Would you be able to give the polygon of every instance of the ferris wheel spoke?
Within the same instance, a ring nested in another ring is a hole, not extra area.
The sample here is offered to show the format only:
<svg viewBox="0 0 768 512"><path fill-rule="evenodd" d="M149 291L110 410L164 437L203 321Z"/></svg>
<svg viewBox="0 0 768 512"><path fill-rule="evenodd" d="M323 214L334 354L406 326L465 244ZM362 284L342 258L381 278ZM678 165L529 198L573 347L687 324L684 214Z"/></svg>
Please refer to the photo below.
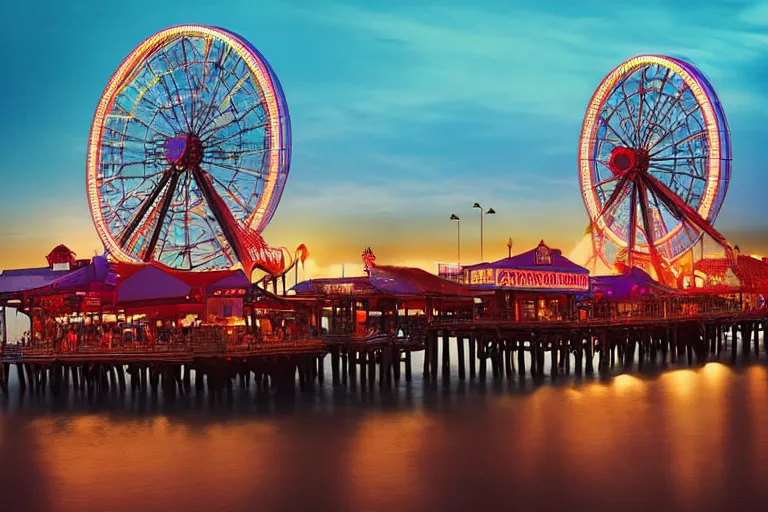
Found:
<svg viewBox="0 0 768 512"><path fill-rule="evenodd" d="M216 185L230 197L235 204L245 212L249 211L248 205L240 198L235 195L231 189L231 186L229 186L224 183L211 174L209 173L214 184Z"/></svg>
<svg viewBox="0 0 768 512"><path fill-rule="evenodd" d="M241 123L245 119L247 115L256 110L263 107L262 103L257 103L238 115L233 115L232 119L221 125L215 125L216 120L224 115L212 118L209 122L199 134L200 138L205 142L209 141L214 134L232 125ZM261 122L260 124L253 127L254 129L263 128L269 125L267 122ZM212 124L214 124L213 128L207 128Z"/></svg>
<svg viewBox="0 0 768 512"><path fill-rule="evenodd" d="M637 93L639 96L639 104L637 117L637 122L635 127L636 139L636 147L641 147L642 137L641 127L644 120L644 114L643 110L646 105L645 91L646 75L647 68L642 68L638 82L638 89Z"/></svg>
<svg viewBox="0 0 768 512"><path fill-rule="evenodd" d="M190 265L194 267L205 265L219 257L216 253L219 253L233 265L236 261L231 253L233 250L226 240L222 240L218 233L219 231L214 223L215 219L211 220L207 212L204 214L200 212L195 214L200 221L207 229L190 244ZM200 248L207 244L218 249L209 252L209 256L205 256ZM198 249L197 257L198 263L196 264L192 263L192 253L194 249ZM205 239L204 235L210 235Z"/></svg>
<svg viewBox="0 0 768 512"><path fill-rule="evenodd" d="M262 178L264 174L262 170L226 164L219 162L213 162L208 160L204 160L200 163L206 164L209 166L213 166L232 171L236 173L240 172L256 176Z"/></svg>
<svg viewBox="0 0 768 512"><path fill-rule="evenodd" d="M612 132L622 144L626 147L632 147L632 145L626 141L625 140L614 128L610 123L604 123L604 126Z"/></svg>
<svg viewBox="0 0 768 512"><path fill-rule="evenodd" d="M672 143L668 144L652 153L649 154L649 158L653 158L658 155L671 148L676 148L684 144L687 144L697 139L702 138L706 139L706 132L702 131L700 132L696 132L689 135L678 141L672 141Z"/></svg>
<svg viewBox="0 0 768 512"><path fill-rule="evenodd" d="M679 99L667 94L662 102L660 108L656 113L654 117L648 121L647 141L645 142L644 147L647 152L652 147L657 144L658 141L651 143L651 139L656 132L655 128L659 128L663 134L660 139L669 133L669 127L664 125L663 126L664 119L669 120L668 117L674 111Z"/></svg>
<svg viewBox="0 0 768 512"><path fill-rule="evenodd" d="M191 132L193 128L195 116L195 100L197 93L197 88L191 75L190 74L190 63L187 52L185 43L186 39L183 35L180 44L184 62L182 68L188 85L192 96L190 100L190 122L189 127Z"/></svg>
<svg viewBox="0 0 768 512"><path fill-rule="evenodd" d="M177 119L175 124L168 116L164 107L162 107L148 98L146 94L142 96L140 101L142 101L148 104L155 110L156 114L160 116L165 121L169 128L178 132L180 132L184 129L179 124Z"/></svg>
<svg viewBox="0 0 768 512"><path fill-rule="evenodd" d="M114 138L119 139L123 142L132 142L144 144L146 143L146 139L143 139L126 133L118 130L105 124L104 127L104 131L110 133Z"/></svg>
<svg viewBox="0 0 768 512"><path fill-rule="evenodd" d="M149 210L157 200L163 190L174 174L173 169L167 169L150 194L145 198L132 218L117 238L118 242L121 246L126 247L139 225L146 216Z"/></svg>
<svg viewBox="0 0 768 512"><path fill-rule="evenodd" d="M165 78L169 76L176 96L171 95L170 99L174 105L178 100L178 105L181 110L182 117L184 118L184 122L183 126L186 127L189 132L192 132L192 127L189 116L186 111L180 88L174 74L177 70L178 66L173 64L171 59L167 52L169 50L165 49L160 52L160 54L165 60L168 66L167 71L163 76L163 82L167 84ZM171 93L169 90L169 96Z"/></svg>
<svg viewBox="0 0 768 512"><path fill-rule="evenodd" d="M688 87L685 83L681 81L679 86L674 79L666 82L671 85L675 92L662 92L666 97L663 107L658 111L656 117L651 121L656 122L667 118L674 108L679 105L685 95L686 91L688 91ZM675 74L674 78L678 78Z"/></svg>
<svg viewBox="0 0 768 512"><path fill-rule="evenodd" d="M691 173L677 170L673 167L662 166L657 164L649 164L649 168L651 168L663 173L679 176L684 176L688 177L705 182L707 182L705 178L696 174Z"/></svg>
<svg viewBox="0 0 768 512"><path fill-rule="evenodd" d="M683 157L674 156L676 157L654 157L650 160L656 162L665 161L679 161L686 160L684 161L708 160L710 156L704 155L687 155Z"/></svg>
<svg viewBox="0 0 768 512"><path fill-rule="evenodd" d="M207 107L204 110L205 114L202 116L200 124L195 128L198 133L206 126L210 117L214 111L214 106L220 86L224 83L226 88L226 83L222 80L222 75L226 74L226 71L223 65L229 54L223 50L217 57L217 61L214 65L214 69L218 71L215 78L216 82Z"/></svg>
<svg viewBox="0 0 768 512"><path fill-rule="evenodd" d="M621 176L620 180L614 188L611 194L602 207L599 215L602 217L606 215L607 212L617 204L617 200L626 192L626 187L628 180L626 176Z"/></svg>
<svg viewBox="0 0 768 512"><path fill-rule="evenodd" d="M621 82L621 103L623 103L627 116L621 120L626 121L632 126L634 132L635 126L636 125L632 122L633 114L628 102L628 94L626 90L626 82ZM620 126L621 126L625 136L629 138L637 138L637 133L630 133L624 129L623 122L620 122ZM627 147L634 147L632 146L627 144Z"/></svg>
<svg viewBox="0 0 768 512"><path fill-rule="evenodd" d="M660 97L668 98L664 92L664 88L665 88L671 72L670 68L666 68L665 74L662 80L661 86L659 88L658 95L654 102L653 107L647 120L646 125L648 128L645 130L642 143L642 148L647 146L652 130L648 129L656 122L656 113L658 108L661 103L659 100Z"/></svg>
<svg viewBox="0 0 768 512"><path fill-rule="evenodd" d="M270 152L270 149L243 149L245 150L221 151L209 151L207 155L209 159L220 161L239 161L241 157L249 155L263 155Z"/></svg>
<svg viewBox="0 0 768 512"><path fill-rule="evenodd" d="M656 195L665 205L671 211L678 211L681 219L686 219L707 234L719 244L724 247L729 247L726 239L710 225L711 224L701 217L697 211L682 200L663 183L650 175L645 176L647 186L656 193Z"/></svg>
<svg viewBox="0 0 768 512"><path fill-rule="evenodd" d="M125 176L121 174L116 174L98 181L98 185L101 186L109 184L115 181L140 180L147 180L154 177L165 173L167 171L158 171L153 173L136 176Z"/></svg>
<svg viewBox="0 0 768 512"><path fill-rule="evenodd" d="M690 119L691 115L698 111L701 107L697 104L690 112L683 110L685 113L683 120L678 121L669 129L666 132L662 137L653 144L646 149L651 154L659 154L651 151L657 147L665 140L671 135L677 132L677 130L686 125Z"/></svg>
<svg viewBox="0 0 768 512"><path fill-rule="evenodd" d="M250 126L242 129L234 133L221 138L216 137L212 133L205 141L211 148L219 147L238 137L241 137L245 134L264 129L269 125L266 123L259 123L258 125ZM265 152L268 148L264 148Z"/></svg>
<svg viewBox="0 0 768 512"><path fill-rule="evenodd" d="M228 87L226 95L222 99L216 106L214 109L214 113L215 111L222 112L222 107L224 107L227 103L231 104L233 97L242 87L247 81L250 77L246 74L246 75L239 77L234 85L230 87ZM256 106L260 106L261 102L259 101L255 103ZM235 77L237 76L233 73L230 73ZM226 111L227 107L223 110Z"/></svg>
<svg viewBox="0 0 768 512"><path fill-rule="evenodd" d="M147 68L165 92L166 99L168 100L170 107L169 109L175 120L179 130L183 129L185 125L179 118L173 105L174 105L174 97L165 79L166 74L163 69L156 72L152 65L151 61L146 64ZM165 138L171 138L171 136L166 135Z"/></svg>
<svg viewBox="0 0 768 512"><path fill-rule="evenodd" d="M595 184L593 188L598 189L602 188L603 186L611 183L620 179L621 176L617 174L604 179Z"/></svg>
<svg viewBox="0 0 768 512"><path fill-rule="evenodd" d="M138 117L131 116L128 121L134 121L148 129L154 132L158 135L166 139L172 138L172 136L166 133L162 132L157 128L153 126L149 123Z"/></svg>

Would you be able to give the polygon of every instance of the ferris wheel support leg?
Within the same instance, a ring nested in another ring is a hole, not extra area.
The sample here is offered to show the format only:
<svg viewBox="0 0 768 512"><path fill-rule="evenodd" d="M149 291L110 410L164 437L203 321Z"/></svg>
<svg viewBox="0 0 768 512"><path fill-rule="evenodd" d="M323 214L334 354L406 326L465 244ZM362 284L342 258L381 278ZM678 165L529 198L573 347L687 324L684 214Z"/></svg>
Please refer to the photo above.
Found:
<svg viewBox="0 0 768 512"><path fill-rule="evenodd" d="M237 235L235 227L237 224L233 217L231 212L225 207L223 201L216 191L209 179L199 167L193 167L192 172L193 176L213 215L220 227L236 259L242 263L244 268L253 268L253 263L248 253L243 247Z"/></svg>
<svg viewBox="0 0 768 512"><path fill-rule="evenodd" d="M174 172L169 185L162 200L159 215L149 243L144 254L144 261L148 261L151 259L156 247L164 224L163 222L167 215L177 187L179 179L179 174Z"/></svg>
<svg viewBox="0 0 768 512"><path fill-rule="evenodd" d="M630 183L631 191L630 209L629 228L629 242L628 247L629 247L627 264L631 267L633 263L633 254L636 248L637 226L637 210L636 206L638 199L638 186L634 183Z"/></svg>
<svg viewBox="0 0 768 512"><path fill-rule="evenodd" d="M152 192L141 205L135 215L124 229L119 236L118 241L122 246L126 246L133 236L140 223L146 216L149 210L155 203L168 182L174 174L173 169L168 169L162 176Z"/></svg>
<svg viewBox="0 0 768 512"><path fill-rule="evenodd" d="M732 248L723 235L718 232L712 225L700 216L696 210L691 207L670 190L667 186L649 174L646 178L646 182L648 186L665 205L668 208L679 216L681 220L686 219L700 229L714 240L726 250L727 255L733 255Z"/></svg>
<svg viewBox="0 0 768 512"><path fill-rule="evenodd" d="M654 226L651 219L647 190L643 183L638 182L637 186L639 194L639 202L647 241L652 264L657 274L658 281L665 281L665 273L661 264L661 259L655 247L655 237Z"/></svg>

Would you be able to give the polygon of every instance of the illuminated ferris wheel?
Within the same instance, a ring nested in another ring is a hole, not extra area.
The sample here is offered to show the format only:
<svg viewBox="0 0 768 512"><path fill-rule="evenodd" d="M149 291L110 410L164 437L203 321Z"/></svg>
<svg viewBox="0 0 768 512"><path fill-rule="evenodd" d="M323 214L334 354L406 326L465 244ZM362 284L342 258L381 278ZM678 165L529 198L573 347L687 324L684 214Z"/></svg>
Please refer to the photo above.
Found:
<svg viewBox="0 0 768 512"><path fill-rule="evenodd" d="M98 103L90 133L87 158L87 190L92 217L98 233L109 254L121 262L156 261L177 269L200 270L231 267L240 264L248 274L256 267L274 274L286 268L285 250L269 248L260 235L276 211L289 171L291 148L290 122L287 105L278 78L262 55L244 39L226 30L197 25L182 25L162 30L142 42L126 57L108 83Z"/></svg>
<svg viewBox="0 0 768 512"><path fill-rule="evenodd" d="M620 262L631 266L646 262L661 277L706 234L724 247L729 247L725 239L712 227L725 197L730 177L731 154L729 130L723 109L712 86L694 66L682 60L658 55L644 55L629 59L613 70L600 84L589 103L581 132L579 151L579 172L583 198L591 221L594 252L610 268Z"/></svg>

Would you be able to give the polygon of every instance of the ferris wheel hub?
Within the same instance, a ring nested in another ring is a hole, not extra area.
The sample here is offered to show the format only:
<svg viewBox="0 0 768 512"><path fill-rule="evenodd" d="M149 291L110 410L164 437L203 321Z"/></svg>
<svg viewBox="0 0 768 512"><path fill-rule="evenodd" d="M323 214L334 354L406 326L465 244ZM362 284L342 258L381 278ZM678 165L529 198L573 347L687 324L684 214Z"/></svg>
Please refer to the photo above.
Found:
<svg viewBox="0 0 768 512"><path fill-rule="evenodd" d="M643 149L635 149L621 146L613 147L608 165L612 173L617 176L626 176L632 179L639 174L648 173L649 163L649 156L647 151Z"/></svg>
<svg viewBox="0 0 768 512"><path fill-rule="evenodd" d="M202 142L196 135L190 134L182 134L166 140L164 147L166 160L178 168L188 169L199 166L202 161L203 153L203 147Z"/></svg>

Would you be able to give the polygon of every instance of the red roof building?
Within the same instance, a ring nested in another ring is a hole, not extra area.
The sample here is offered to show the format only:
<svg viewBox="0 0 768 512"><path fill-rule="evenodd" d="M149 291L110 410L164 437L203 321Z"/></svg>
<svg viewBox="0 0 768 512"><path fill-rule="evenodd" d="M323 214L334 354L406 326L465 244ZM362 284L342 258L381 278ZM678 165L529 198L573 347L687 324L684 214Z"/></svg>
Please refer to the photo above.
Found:
<svg viewBox="0 0 768 512"><path fill-rule="evenodd" d="M735 259L723 258L706 258L695 263L693 275L680 276L680 287L692 290L721 293L739 293L747 296L748 303L757 302L758 295L768 295L768 263L760 259L736 253Z"/></svg>

